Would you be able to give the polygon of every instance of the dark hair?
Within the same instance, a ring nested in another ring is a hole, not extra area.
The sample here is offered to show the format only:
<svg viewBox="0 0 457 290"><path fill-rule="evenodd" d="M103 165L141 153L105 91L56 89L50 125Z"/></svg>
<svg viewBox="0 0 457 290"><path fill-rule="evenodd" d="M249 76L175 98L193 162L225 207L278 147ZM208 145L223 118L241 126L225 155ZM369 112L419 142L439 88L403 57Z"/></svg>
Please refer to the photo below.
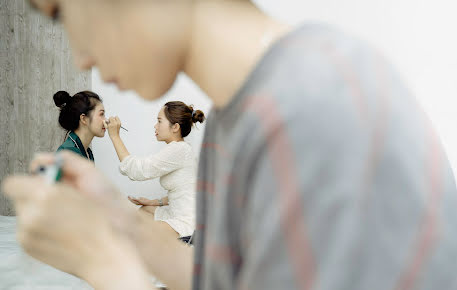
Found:
<svg viewBox="0 0 457 290"><path fill-rule="evenodd" d="M102 102L101 98L95 93L90 91L83 91L78 93L71 97L68 92L64 91L58 91L53 97L55 105L60 108L59 123L61 127L68 131L72 131L76 130L79 126L80 115L84 114L90 117L91 112L99 102Z"/></svg>
<svg viewBox="0 0 457 290"><path fill-rule="evenodd" d="M189 106L182 102L178 101L174 101L168 102L164 105L164 112L166 117L172 125L177 123L180 125L182 137L186 137L191 131L192 125L197 122L203 123L205 119L204 113L200 110L194 111L192 104Z"/></svg>

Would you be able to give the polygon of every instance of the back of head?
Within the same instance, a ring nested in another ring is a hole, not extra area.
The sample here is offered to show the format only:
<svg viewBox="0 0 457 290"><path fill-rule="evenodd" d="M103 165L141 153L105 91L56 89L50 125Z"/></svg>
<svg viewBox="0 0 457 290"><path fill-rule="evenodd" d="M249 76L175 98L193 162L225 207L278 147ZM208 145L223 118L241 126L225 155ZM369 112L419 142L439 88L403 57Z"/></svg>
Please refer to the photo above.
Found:
<svg viewBox="0 0 457 290"><path fill-rule="evenodd" d="M205 119L204 113L200 110L194 110L192 105L189 106L182 102L178 101L174 101L164 104L164 111L165 115L171 124L175 124L177 123L180 125L182 137L186 137L191 131L193 124L197 122L203 123Z"/></svg>
<svg viewBox="0 0 457 290"><path fill-rule="evenodd" d="M102 102L101 98L93 92L89 91L82 91L78 93L71 97L69 93L65 91L58 91L53 97L55 105L60 108L59 121L60 126L64 129L68 131L72 131L76 130L79 126L79 122L81 114L84 114L90 117L91 112L99 102Z"/></svg>

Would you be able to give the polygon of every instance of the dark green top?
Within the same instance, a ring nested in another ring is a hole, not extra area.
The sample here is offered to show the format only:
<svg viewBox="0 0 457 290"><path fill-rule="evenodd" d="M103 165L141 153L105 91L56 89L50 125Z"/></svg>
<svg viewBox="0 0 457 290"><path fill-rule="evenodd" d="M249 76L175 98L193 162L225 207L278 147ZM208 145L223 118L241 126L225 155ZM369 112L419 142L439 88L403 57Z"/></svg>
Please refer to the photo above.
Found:
<svg viewBox="0 0 457 290"><path fill-rule="evenodd" d="M94 161L94 157L90 148L87 149L88 155L87 157L85 150L85 149L80 139L76 134L75 132L71 131L68 135L67 139L65 141L57 150L57 152L61 150L69 150L80 155L85 158L87 158L92 161Z"/></svg>

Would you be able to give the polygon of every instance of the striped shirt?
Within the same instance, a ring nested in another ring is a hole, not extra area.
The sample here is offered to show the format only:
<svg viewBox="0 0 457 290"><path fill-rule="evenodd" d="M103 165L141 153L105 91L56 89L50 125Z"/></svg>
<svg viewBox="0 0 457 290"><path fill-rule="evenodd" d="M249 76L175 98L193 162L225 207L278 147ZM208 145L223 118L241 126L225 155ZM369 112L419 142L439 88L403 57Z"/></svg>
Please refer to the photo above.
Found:
<svg viewBox="0 0 457 290"><path fill-rule="evenodd" d="M428 119L392 67L374 50L367 45L336 30L319 25L306 25L284 37L271 47L228 106L212 111L209 117L202 146L197 186L197 222L193 289L205 290L232 289L260 290L269 289L375 290L380 289L457 289L457 198L454 177L439 140Z"/></svg>

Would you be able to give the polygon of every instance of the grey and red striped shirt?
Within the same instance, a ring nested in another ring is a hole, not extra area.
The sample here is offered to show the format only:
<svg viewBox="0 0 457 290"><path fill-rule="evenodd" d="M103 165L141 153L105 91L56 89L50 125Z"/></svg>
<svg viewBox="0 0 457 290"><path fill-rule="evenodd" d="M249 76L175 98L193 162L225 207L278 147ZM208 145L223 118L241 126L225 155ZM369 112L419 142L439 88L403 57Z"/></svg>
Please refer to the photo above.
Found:
<svg viewBox="0 0 457 290"><path fill-rule="evenodd" d="M439 140L428 119L392 67L374 50L360 41L328 27L316 25L305 25L280 40L268 51L228 106L219 110L213 110L209 116L201 152L198 180L197 222L193 289L203 290L234 289L258 290L271 289L373 290L428 289L457 289L457 194L454 177Z"/></svg>

